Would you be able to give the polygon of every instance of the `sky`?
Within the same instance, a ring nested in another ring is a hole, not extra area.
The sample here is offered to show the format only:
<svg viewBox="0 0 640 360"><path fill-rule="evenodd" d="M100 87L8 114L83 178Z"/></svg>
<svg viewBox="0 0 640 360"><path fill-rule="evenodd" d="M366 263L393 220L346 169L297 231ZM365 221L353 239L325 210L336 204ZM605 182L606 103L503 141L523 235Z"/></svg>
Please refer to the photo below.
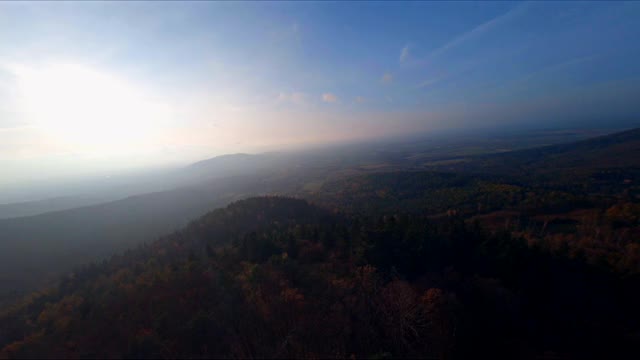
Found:
<svg viewBox="0 0 640 360"><path fill-rule="evenodd" d="M526 127L607 126L640 120L640 2L571 2L152 2L0 2L0 186L12 186L39 178L72 176L122 169L184 163L227 153L265 151L312 144L331 143L446 130Z"/></svg>

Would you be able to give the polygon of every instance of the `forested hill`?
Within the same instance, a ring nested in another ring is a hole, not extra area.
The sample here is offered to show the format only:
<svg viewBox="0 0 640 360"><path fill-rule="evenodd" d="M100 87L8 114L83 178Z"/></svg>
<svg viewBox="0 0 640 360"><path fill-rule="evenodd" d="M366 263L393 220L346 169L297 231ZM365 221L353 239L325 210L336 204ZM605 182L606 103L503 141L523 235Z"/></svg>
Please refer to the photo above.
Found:
<svg viewBox="0 0 640 360"><path fill-rule="evenodd" d="M2 242L0 284L26 285L25 279L45 280L42 274L60 267L90 261L117 245L128 248L147 239L147 244L73 272L54 288L35 293L0 313L0 357L241 357L305 357L558 358L638 358L640 335L640 166L639 130L635 130L575 143L483 156L417 169L400 164L390 170L328 176L342 167L313 165L263 178L233 177L205 185L125 199L113 203L0 222ZM209 213L176 233L148 242L212 208L253 193L285 193L305 197L308 201L279 197L250 198Z"/></svg>
<svg viewBox="0 0 640 360"><path fill-rule="evenodd" d="M0 315L0 357L208 358L213 357L264 358L370 357L483 358L637 358L638 351L640 284L637 274L623 273L605 266L594 266L501 231L489 231L454 214L437 219L398 213L365 217L330 212L298 199L263 197L237 202L198 219L182 230L157 241L74 272L53 289L36 293Z"/></svg>

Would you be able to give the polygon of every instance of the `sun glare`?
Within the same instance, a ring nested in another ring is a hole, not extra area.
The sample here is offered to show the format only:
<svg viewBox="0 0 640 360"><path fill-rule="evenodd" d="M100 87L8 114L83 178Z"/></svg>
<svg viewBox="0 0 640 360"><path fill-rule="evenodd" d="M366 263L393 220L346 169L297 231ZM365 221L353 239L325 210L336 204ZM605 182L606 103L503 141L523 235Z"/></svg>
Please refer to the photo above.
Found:
<svg viewBox="0 0 640 360"><path fill-rule="evenodd" d="M167 115L167 110L160 105L149 100L142 91L113 75L80 65L72 64L58 64L39 68L18 67L15 72L20 92L24 112L31 124L45 131L65 143L71 145L107 148L114 147L131 146L152 136L157 126Z"/></svg>

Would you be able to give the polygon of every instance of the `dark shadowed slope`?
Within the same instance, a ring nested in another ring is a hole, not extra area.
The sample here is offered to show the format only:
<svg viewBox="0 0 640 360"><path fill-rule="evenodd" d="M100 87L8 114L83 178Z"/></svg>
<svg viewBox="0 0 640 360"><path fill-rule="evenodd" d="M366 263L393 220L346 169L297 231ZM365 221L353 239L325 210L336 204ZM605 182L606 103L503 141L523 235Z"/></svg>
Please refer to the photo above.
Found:
<svg viewBox="0 0 640 360"><path fill-rule="evenodd" d="M399 214L374 217L349 217L321 209L299 200L269 197L248 199L210 213L174 234L106 261L74 272L55 288L38 293L0 314L0 357L19 358L50 357L73 358L419 358L448 359L488 358L495 359L534 358L633 358L639 354L633 336L638 330L638 278L629 277L538 247L530 247L524 239L503 232L491 233L454 215L437 220Z"/></svg>

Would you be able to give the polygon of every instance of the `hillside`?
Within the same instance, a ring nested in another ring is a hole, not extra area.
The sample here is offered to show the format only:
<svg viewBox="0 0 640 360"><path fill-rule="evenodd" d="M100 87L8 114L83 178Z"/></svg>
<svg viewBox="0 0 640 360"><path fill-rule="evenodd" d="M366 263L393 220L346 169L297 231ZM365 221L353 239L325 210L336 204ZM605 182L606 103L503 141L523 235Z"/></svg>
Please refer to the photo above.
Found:
<svg viewBox="0 0 640 360"><path fill-rule="evenodd" d="M573 143L471 158L467 162L422 170L383 172L361 175L325 182L315 190L303 193L306 198L324 206L357 214L377 216L392 213L408 213L438 218L452 214L477 221L494 230L506 231L523 237L531 244L552 248L572 258L581 258L592 264L605 264L612 268L635 273L640 271L640 170L637 166L640 155L640 129Z"/></svg>
<svg viewBox="0 0 640 360"><path fill-rule="evenodd" d="M145 245L75 271L55 288L32 294L0 315L0 343L5 357L245 357L348 357L430 356L434 358L466 358L480 354L497 358L529 357L576 358L624 357L633 353L640 327L637 303L640 299L640 205L634 167L638 157L637 130L570 144L475 157L468 162L423 170L359 171L338 176L330 175L359 163L356 158L319 156L324 162L266 173L261 177L231 177L204 185L133 197L112 203L18 219L0 220L4 289L35 288L75 266L107 257L114 250L131 248L146 241ZM322 207L287 198L253 198L212 212L172 235L153 241L208 210L256 193L287 193L305 197ZM590 154L590 162L581 162L578 154ZM620 158L615 162L593 163L612 157ZM622 178L602 174L623 174Z"/></svg>
<svg viewBox="0 0 640 360"><path fill-rule="evenodd" d="M624 179L625 174L637 177L640 166L640 128L625 131L571 143L560 144L495 154L475 156L449 165L438 167L444 170L491 174L527 176L532 175L546 178L561 177L571 174L585 176L611 171L620 174L619 178Z"/></svg>
<svg viewBox="0 0 640 360"><path fill-rule="evenodd" d="M493 156L493 162L505 161L507 165L514 162L520 163L530 167L540 169L547 168L547 170L561 168L588 168L592 169L626 167L640 167L640 157L635 155L640 153L640 128L625 131L593 138L573 143L553 145L541 148L524 150Z"/></svg>
<svg viewBox="0 0 640 360"><path fill-rule="evenodd" d="M422 216L402 215L371 217L352 217L324 210L299 200L269 197L249 199L212 212L174 234L104 262L79 269L52 289L34 294L0 316L0 357L10 357L208 358L213 357L409 357L456 358L480 357L505 358L547 356L558 358L592 358L628 356L638 352L633 335L639 330L637 302L640 298L638 276L629 277L556 254L545 248L529 247L523 239L500 232L489 232L454 215L433 221Z"/></svg>
<svg viewBox="0 0 640 360"><path fill-rule="evenodd" d="M129 197L118 201L20 218L0 220L0 304L14 299L18 295L46 284L74 266L104 257L170 232L210 210L246 196L276 193L294 195L345 211L380 213L400 211L436 215L454 209L467 216L486 215L498 210L517 210L506 218L502 215L490 222L523 223L518 228L543 227L544 220L520 216L524 211L536 216L548 212L564 212L581 207L597 208L601 215L618 201L625 202L640 194L640 174L634 166L640 156L637 146L638 129L575 143L468 158L473 160L442 166L417 166L416 152L431 154L429 160L445 159L453 153L477 152L476 145L440 149L421 143L394 150L392 145L371 145L347 146L295 154L233 155L207 160L184 169L184 176L200 182L196 185ZM566 159L587 153L592 154L592 161L569 168L557 159ZM597 163L596 159L616 158L617 168L601 168L593 170L594 165L608 166L609 162ZM537 144L550 139L545 134L530 141ZM508 146L504 140L499 139L490 149ZM557 173L550 177L543 175L557 165ZM242 175L210 178L224 174L226 169L231 174L246 173ZM627 149L623 157L619 149ZM633 236L633 231L624 238Z"/></svg>
<svg viewBox="0 0 640 360"><path fill-rule="evenodd" d="M445 160L435 165L417 166L391 171L384 169L377 172L326 181L312 191L307 191L304 196L314 201L341 208L367 212L399 210L435 214L454 209L469 214L511 209L521 211L555 212L594 206L610 206L620 201L637 201L640 197L640 128L572 143Z"/></svg>
<svg viewBox="0 0 640 360"><path fill-rule="evenodd" d="M236 199L270 189L259 180L231 178L226 180L222 179L205 185L180 188L175 190L139 195L107 203L49 213L28 217L0 220L0 304L5 296L10 299L15 295L44 285L75 266L104 257L147 241L152 241L165 234L187 224L191 220L217 207L223 206Z"/></svg>

